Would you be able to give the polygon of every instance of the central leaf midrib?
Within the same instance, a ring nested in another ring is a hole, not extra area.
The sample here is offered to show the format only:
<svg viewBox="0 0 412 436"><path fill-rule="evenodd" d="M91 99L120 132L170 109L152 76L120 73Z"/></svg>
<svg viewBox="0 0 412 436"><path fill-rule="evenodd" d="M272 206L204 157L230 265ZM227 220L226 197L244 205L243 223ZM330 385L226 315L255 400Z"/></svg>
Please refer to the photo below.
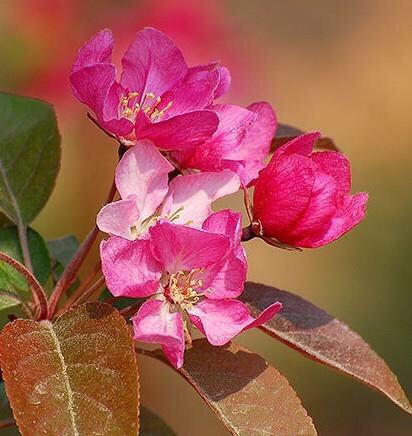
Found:
<svg viewBox="0 0 412 436"><path fill-rule="evenodd" d="M53 328L53 324L48 321L42 321L43 326L49 331L55 345L56 354L59 358L61 365L63 380L67 393L68 406L68 410L74 435L75 436L80 436L79 430L78 430L76 422L76 417L74 409L73 391L71 387L66 364L60 345L58 338Z"/></svg>

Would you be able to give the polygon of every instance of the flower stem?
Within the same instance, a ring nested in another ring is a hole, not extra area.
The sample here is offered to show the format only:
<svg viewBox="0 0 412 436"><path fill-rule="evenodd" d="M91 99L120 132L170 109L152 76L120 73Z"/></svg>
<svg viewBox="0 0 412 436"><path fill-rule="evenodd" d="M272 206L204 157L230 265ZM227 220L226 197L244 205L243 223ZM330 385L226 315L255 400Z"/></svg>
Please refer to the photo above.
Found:
<svg viewBox="0 0 412 436"><path fill-rule="evenodd" d="M27 236L27 226L21 223L19 223L18 228L18 235L20 244L22 251L24 263L27 269L31 272L33 272L33 268L30 254Z"/></svg>
<svg viewBox="0 0 412 436"><path fill-rule="evenodd" d="M13 418L9 418L0 421L0 429L4 429L13 426L17 425L16 424L15 420Z"/></svg>
<svg viewBox="0 0 412 436"><path fill-rule="evenodd" d="M46 319L48 314L48 309L47 298L45 293L42 287L37 280L29 270L23 265L11 257L4 253L0 252L0 260L6 263L18 272L25 278L29 285L32 292L33 300L38 305L39 309L38 319Z"/></svg>
<svg viewBox="0 0 412 436"><path fill-rule="evenodd" d="M243 228L242 231L241 241L248 241L256 237L256 234L254 233L252 224L251 224L248 226Z"/></svg>
<svg viewBox="0 0 412 436"><path fill-rule="evenodd" d="M54 315L58 303L63 294L68 290L75 280L80 269L95 241L99 232L97 225L95 224L80 246L78 250L64 271L56 285L50 299L48 316L50 320ZM105 203L106 204L112 201L117 191L114 180Z"/></svg>

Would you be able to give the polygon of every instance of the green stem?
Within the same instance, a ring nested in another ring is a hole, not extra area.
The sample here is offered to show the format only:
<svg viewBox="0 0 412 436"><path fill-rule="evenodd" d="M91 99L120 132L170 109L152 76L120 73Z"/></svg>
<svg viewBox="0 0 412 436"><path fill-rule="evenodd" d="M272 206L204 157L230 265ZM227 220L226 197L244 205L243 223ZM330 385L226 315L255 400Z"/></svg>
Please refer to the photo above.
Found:
<svg viewBox="0 0 412 436"><path fill-rule="evenodd" d="M6 263L18 272L25 278L29 285L32 292L33 300L38 302L39 312L38 319L47 319L48 309L47 298L45 293L42 287L37 280L27 268L13 258L4 253L0 252L0 260Z"/></svg>

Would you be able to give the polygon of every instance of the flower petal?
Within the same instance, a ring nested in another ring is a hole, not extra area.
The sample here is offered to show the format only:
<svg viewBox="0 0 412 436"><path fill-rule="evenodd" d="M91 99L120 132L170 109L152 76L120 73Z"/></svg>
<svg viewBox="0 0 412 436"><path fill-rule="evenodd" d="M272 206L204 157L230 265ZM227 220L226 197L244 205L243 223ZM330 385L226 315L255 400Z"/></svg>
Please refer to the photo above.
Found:
<svg viewBox="0 0 412 436"><path fill-rule="evenodd" d="M231 76L229 70L225 67L220 67L219 69L220 77L220 81L218 86L215 91L215 99L219 98L220 97L225 94L229 90L231 82Z"/></svg>
<svg viewBox="0 0 412 436"><path fill-rule="evenodd" d="M140 211L140 222L144 220L154 213L156 209L162 201L168 190L168 173L173 170L173 166L165 159L154 145L149 140L141 140L128 149L117 166L115 178L117 188L122 198L125 199L133 195Z"/></svg>
<svg viewBox="0 0 412 436"><path fill-rule="evenodd" d="M149 229L150 237L151 250L155 258L163 265L165 270L170 273L175 273L181 271L190 271L193 269L199 269L206 268L224 258L230 248L229 238L224 235L215 234L185 226L173 224L168 222L161 222L153 226Z"/></svg>
<svg viewBox="0 0 412 436"><path fill-rule="evenodd" d="M329 227L322 232L317 232L309 233L296 240L296 245L303 248L316 248L332 242L341 237L364 219L366 212L366 205L368 198L368 193L359 193L352 196L348 196L332 218Z"/></svg>
<svg viewBox="0 0 412 436"><path fill-rule="evenodd" d="M188 68L181 52L172 41L161 32L152 28L146 28L138 33L126 52L122 60L123 71L121 79L121 85L131 91L138 92L142 98L147 93L152 93L157 96L161 95L172 88L178 82L183 79L187 72Z"/></svg>
<svg viewBox="0 0 412 436"><path fill-rule="evenodd" d="M74 95L83 103L91 108L99 120L103 120L104 103L109 90L115 79L115 69L113 65L107 64L96 64L94 65L85 67L71 74L70 78Z"/></svg>
<svg viewBox="0 0 412 436"><path fill-rule="evenodd" d="M321 136L320 132L312 132L303 134L289 141L285 144L277 149L272 158L272 160L278 158L283 154L300 154L306 156L310 156L313 150L315 143Z"/></svg>
<svg viewBox="0 0 412 436"><path fill-rule="evenodd" d="M248 308L241 302L237 300L213 300L206 298L188 310L191 321L207 338L212 345L219 346L225 345L229 341L238 334L243 331L262 324L275 315L282 307L281 303L274 303L262 312L256 320L251 316Z"/></svg>
<svg viewBox="0 0 412 436"><path fill-rule="evenodd" d="M153 141L157 147L163 150L190 150L202 144L213 135L217 128L219 120L216 114L210 110L200 110L178 115L164 121L152 123L143 112L139 112L136 122L136 137L140 139L149 139Z"/></svg>
<svg viewBox="0 0 412 436"><path fill-rule="evenodd" d="M102 208L97 216L97 225L100 230L111 235L119 236L131 240L135 239L131 232L131 226L135 225L139 218L139 210L136 203L136 196L134 196L125 200L121 200L107 204Z"/></svg>
<svg viewBox="0 0 412 436"><path fill-rule="evenodd" d="M311 198L313 186L315 182L315 165L308 157L297 154L274 159L274 157L265 169L261 171L255 187L253 201L254 217L260 221L263 225L263 229L266 234L277 238L281 240L284 233L293 225L294 225L305 210Z"/></svg>
<svg viewBox="0 0 412 436"><path fill-rule="evenodd" d="M159 286L159 281L162 273L161 266L152 256L148 240L141 240L131 241L118 237L112 237L107 240L102 241L100 247L100 255L102 263L102 270L106 280L107 287L114 296L125 296L138 298L151 295L157 291Z"/></svg>
<svg viewBox="0 0 412 436"><path fill-rule="evenodd" d="M210 70L203 70L199 68L195 69L190 69L183 80L177 84L174 88L168 91L161 96L162 101L157 107L160 111L169 104L172 105L166 110L164 116L160 119L165 120L177 115L184 114L184 113L205 108L213 103L215 90L219 84L220 76L218 69Z"/></svg>
<svg viewBox="0 0 412 436"><path fill-rule="evenodd" d="M172 220L177 223L190 225L196 227L200 227L205 219L212 213L211 204L217 199L235 192L239 189L240 185L237 175L227 170L220 172L209 172L180 176L175 178L170 184L161 214L170 217L176 214L179 216Z"/></svg>
<svg viewBox="0 0 412 436"><path fill-rule="evenodd" d="M160 344L166 356L172 365L176 368L180 368L183 364L185 345L183 322L182 315L178 312L172 312L168 302L156 300L149 300L142 305L136 315L132 318L135 340L147 343L153 343Z"/></svg>
<svg viewBox="0 0 412 436"><path fill-rule="evenodd" d="M72 69L72 73L73 73L85 67L92 66L96 64L111 64L112 53L114 45L114 41L112 33L109 29L103 29L95 35L90 38L80 49Z"/></svg>

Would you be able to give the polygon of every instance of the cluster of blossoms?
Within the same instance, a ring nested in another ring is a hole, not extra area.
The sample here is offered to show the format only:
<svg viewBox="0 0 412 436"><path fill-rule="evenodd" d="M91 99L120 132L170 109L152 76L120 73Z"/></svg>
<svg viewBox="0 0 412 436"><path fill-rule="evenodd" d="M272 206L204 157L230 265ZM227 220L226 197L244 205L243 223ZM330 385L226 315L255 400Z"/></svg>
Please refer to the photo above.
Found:
<svg viewBox="0 0 412 436"><path fill-rule="evenodd" d="M214 103L230 86L230 72L216 62L196 67L188 67L180 51L171 40L157 30L147 28L138 33L122 59L122 72L119 80L111 60L114 43L111 32L105 29L89 40L80 50L72 70L71 81L76 96L92 110L96 123L127 148L116 169L115 180L120 199L104 206L97 218L98 227L110 236L101 243L102 268L108 289L115 296L135 297L144 300L132 319L135 340L160 344L171 363L176 367L182 366L186 341L190 343L192 323L214 345L224 345L240 332L266 322L280 310L281 303L272 304L255 320L245 305L237 299L242 294L247 273L247 263L242 241L241 215L231 210L213 211L210 205L217 199L235 192L254 188L250 230L253 235L295 247L318 247L337 239L363 219L367 194L350 195L350 169L347 159L338 152L312 152L319 133L302 135L279 148L265 166L276 129L276 117L270 105L264 101L245 107Z"/></svg>

